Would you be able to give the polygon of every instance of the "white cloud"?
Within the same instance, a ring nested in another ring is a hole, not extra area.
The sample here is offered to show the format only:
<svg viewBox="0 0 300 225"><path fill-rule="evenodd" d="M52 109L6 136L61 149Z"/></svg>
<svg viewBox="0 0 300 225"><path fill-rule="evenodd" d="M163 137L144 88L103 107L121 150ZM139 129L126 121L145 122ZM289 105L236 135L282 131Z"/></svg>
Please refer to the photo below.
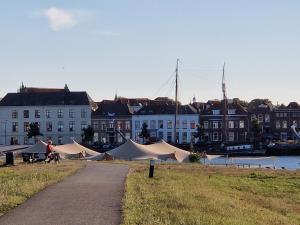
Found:
<svg viewBox="0 0 300 225"><path fill-rule="evenodd" d="M61 9L54 7L47 8L49 9L44 10L43 14L48 20L50 24L50 27L55 31L71 28L77 24L77 22L76 17L74 13L70 11Z"/></svg>

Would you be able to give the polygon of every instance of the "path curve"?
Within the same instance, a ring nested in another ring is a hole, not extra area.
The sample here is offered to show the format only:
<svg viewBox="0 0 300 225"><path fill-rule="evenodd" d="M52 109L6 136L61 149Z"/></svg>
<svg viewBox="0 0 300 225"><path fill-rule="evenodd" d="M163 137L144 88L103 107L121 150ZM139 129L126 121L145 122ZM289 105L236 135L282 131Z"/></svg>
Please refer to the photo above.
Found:
<svg viewBox="0 0 300 225"><path fill-rule="evenodd" d="M118 225L121 221L121 203L124 192L124 183L129 169L127 165L119 164L100 163L92 162L87 162L87 166L83 170L59 183L51 186L47 188L28 200L23 204L1 217L0 218L0 225L78 225Z"/></svg>

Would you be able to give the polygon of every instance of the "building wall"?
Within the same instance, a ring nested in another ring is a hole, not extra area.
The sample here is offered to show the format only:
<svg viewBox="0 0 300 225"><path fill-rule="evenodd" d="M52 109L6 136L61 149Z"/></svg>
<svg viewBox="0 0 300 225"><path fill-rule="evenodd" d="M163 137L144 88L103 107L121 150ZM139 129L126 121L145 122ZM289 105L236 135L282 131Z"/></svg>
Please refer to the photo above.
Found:
<svg viewBox="0 0 300 225"><path fill-rule="evenodd" d="M104 117L92 117L92 125L94 129L95 134L94 135L94 141L96 142L109 143L113 144L116 143L121 143L124 141L120 134L116 133L115 130L119 131L128 139L132 138L131 133L132 135L132 118L130 117L116 117L112 118Z"/></svg>
<svg viewBox="0 0 300 225"><path fill-rule="evenodd" d="M142 139L138 137L141 131L142 124L145 122L148 124L148 129L150 133L150 137L166 140L164 141L169 142L174 142L174 122L175 120L174 115L133 115L132 120L132 136L134 141L141 143ZM190 143L193 133L196 132L196 125L199 124L199 118L198 114L192 114L190 115L178 115L177 120L180 123L177 123L177 131L179 134L179 144ZM162 129L159 125L159 121L162 121L163 126ZM168 122L173 125L170 127L168 127ZM191 123L194 125L191 127ZM184 125L186 121L186 126Z"/></svg>
<svg viewBox="0 0 300 225"><path fill-rule="evenodd" d="M50 137L54 144L63 144L72 142L71 138L79 142L81 141L82 130L82 126L86 126L91 125L91 109L89 105L75 106L71 106L67 105L65 106L4 106L0 107L0 144L10 144L11 138L13 138L19 144L26 144L26 139L27 133L24 129L24 122L32 123L36 122L40 123L40 130L43 136L39 139L46 140ZM46 126L46 122L52 122L52 131L47 131ZM69 125L70 121L74 121L74 131L69 131ZM63 123L63 127L62 131L58 131L58 125L59 121ZM24 118L24 110L29 110L29 118ZM18 128L14 133L12 127L14 123L18 123ZM35 110L40 110L40 118L36 118L35 114ZM18 115L16 119L12 117L12 111L16 111ZM63 118L58 118L58 110L62 111ZM46 113L49 109L51 116L50 118L46 118ZM82 110L86 110L86 117L83 119ZM70 111L74 111L74 118L70 118ZM28 144L33 144L34 140L32 139L28 140ZM60 143L59 138L61 141Z"/></svg>
<svg viewBox="0 0 300 225"><path fill-rule="evenodd" d="M227 129L227 140L228 142L237 143L243 143L247 142L249 126L248 115L231 115L226 119L228 120ZM223 115L200 115L201 125L203 126L204 130L204 141L219 143L225 141L223 135Z"/></svg>

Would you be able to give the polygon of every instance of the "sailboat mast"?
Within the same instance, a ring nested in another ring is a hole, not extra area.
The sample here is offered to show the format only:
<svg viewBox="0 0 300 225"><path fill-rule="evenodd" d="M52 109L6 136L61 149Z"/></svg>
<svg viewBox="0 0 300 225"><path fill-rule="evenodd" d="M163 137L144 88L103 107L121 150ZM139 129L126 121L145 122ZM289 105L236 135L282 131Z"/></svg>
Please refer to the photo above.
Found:
<svg viewBox="0 0 300 225"><path fill-rule="evenodd" d="M222 80L222 84L223 100L223 139L223 143L226 143L227 141L227 127L228 123L227 119L228 109L227 95L226 92L225 75L225 61L223 67Z"/></svg>
<svg viewBox="0 0 300 225"><path fill-rule="evenodd" d="M176 145L177 141L176 138L177 128L177 124L178 108L178 67L179 59L177 59L176 64L175 75L176 73L175 88L175 114L174 131L174 142Z"/></svg>

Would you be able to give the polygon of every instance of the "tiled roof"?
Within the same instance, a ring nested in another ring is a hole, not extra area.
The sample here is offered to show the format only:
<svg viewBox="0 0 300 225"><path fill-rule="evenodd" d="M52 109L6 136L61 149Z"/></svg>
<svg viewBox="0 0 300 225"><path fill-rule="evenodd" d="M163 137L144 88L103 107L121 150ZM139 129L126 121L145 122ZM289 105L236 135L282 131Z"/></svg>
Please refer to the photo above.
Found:
<svg viewBox="0 0 300 225"><path fill-rule="evenodd" d="M175 114L175 108L176 108L174 104L170 105L166 104L162 105L150 105L144 106L135 114L138 115L152 115L169 114ZM197 114L197 111L193 106L189 105L179 105L178 108L178 114Z"/></svg>
<svg viewBox="0 0 300 225"><path fill-rule="evenodd" d="M124 104L118 101L104 100L102 102L98 103L98 108L94 113L93 111L92 116L129 116L133 114L127 104Z"/></svg>
<svg viewBox="0 0 300 225"><path fill-rule="evenodd" d="M211 115L213 114L213 110L220 110L220 115L222 115L224 114L223 105L223 101L217 101L213 100L215 101L208 101L204 110L199 113L202 115ZM236 110L235 114L239 115L243 114L247 114L248 113L246 109L244 107L237 103L228 103L228 107L227 105L228 110L234 109Z"/></svg>
<svg viewBox="0 0 300 225"><path fill-rule="evenodd" d="M0 102L0 106L30 106L63 105L89 105L91 104L91 100L87 93L85 92L71 92L67 91L61 92L53 91L55 92L40 92L12 93L8 93Z"/></svg>

